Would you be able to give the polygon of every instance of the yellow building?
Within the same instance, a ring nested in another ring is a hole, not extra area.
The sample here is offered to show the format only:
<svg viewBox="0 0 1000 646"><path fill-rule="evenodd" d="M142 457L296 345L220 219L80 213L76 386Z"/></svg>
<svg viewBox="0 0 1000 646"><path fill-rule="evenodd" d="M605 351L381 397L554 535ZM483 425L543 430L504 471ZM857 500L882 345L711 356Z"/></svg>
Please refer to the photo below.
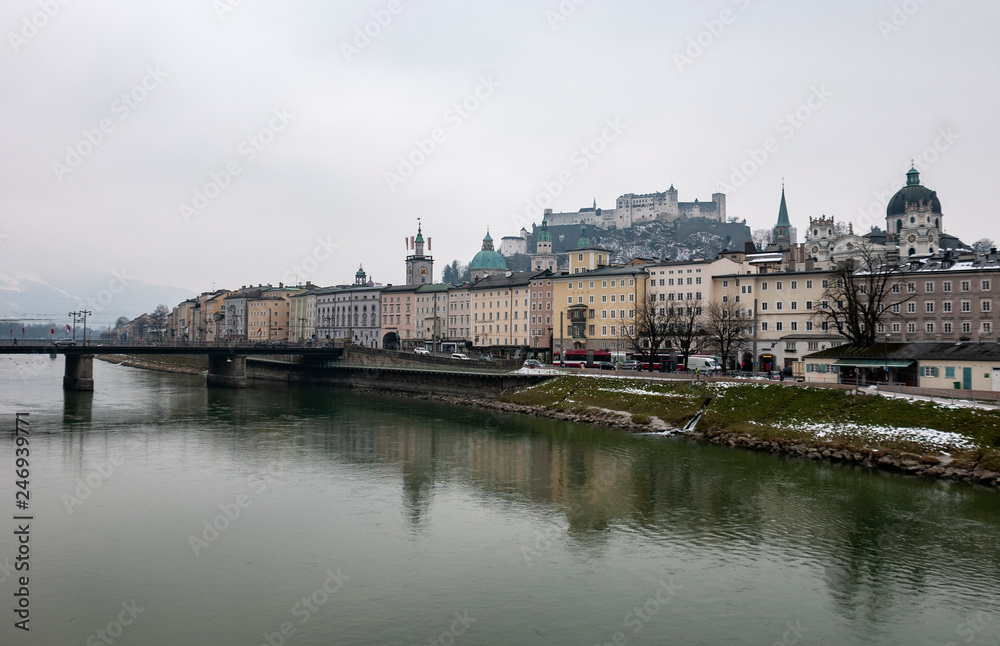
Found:
<svg viewBox="0 0 1000 646"><path fill-rule="evenodd" d="M570 272L553 278L553 337L554 351L558 352L562 349L603 349L624 351L629 348L628 335L634 333L636 307L645 297L648 274L644 265L607 266L610 251L597 248L582 248L569 251Z"/></svg>

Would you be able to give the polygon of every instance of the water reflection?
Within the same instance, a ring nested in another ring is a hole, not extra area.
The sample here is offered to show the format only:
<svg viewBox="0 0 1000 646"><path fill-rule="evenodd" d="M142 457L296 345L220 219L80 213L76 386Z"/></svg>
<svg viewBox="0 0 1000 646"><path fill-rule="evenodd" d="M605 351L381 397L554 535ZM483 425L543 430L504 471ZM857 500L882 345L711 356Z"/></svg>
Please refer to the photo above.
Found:
<svg viewBox="0 0 1000 646"><path fill-rule="evenodd" d="M657 437L631 437L600 429L406 399L356 394L326 388L288 387L234 391L204 389L201 379L97 368L98 393L65 393L47 383L11 398L0 392L2 410L30 400L46 418L45 402L62 402L62 421L50 439L70 480L117 451L142 459L169 453L179 465L205 456L234 479L275 472L304 479L308 487L327 487L331 472L350 481L342 488L350 505L390 487L412 546L432 534L436 510L452 506L458 492L476 503L484 524L512 518L531 520L533 530L520 543L537 552L540 534L553 553L569 553L590 568L605 561L621 568L640 568L647 558L689 563L689 587L708 571L747 567L767 583L753 583L762 589L795 571L808 584L822 586L832 612L853 625L860 643L885 634L887 624L904 634L906 624L918 625L927 607L953 618L993 608L1000 577L1000 517L996 492L906 478L842 465L825 465ZM11 436L0 435L0 454L9 455Z"/></svg>

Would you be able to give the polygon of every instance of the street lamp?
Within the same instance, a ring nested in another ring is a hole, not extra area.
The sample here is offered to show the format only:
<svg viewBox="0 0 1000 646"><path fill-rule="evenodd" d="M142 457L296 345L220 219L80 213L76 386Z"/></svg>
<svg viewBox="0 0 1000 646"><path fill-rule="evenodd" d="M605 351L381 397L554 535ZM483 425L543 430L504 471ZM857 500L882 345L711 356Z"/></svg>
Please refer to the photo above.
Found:
<svg viewBox="0 0 1000 646"><path fill-rule="evenodd" d="M887 345L890 335L889 333L885 333L884 337L885 341L884 347L885 357L885 377L888 386L890 381L889 378L888 353Z"/></svg>

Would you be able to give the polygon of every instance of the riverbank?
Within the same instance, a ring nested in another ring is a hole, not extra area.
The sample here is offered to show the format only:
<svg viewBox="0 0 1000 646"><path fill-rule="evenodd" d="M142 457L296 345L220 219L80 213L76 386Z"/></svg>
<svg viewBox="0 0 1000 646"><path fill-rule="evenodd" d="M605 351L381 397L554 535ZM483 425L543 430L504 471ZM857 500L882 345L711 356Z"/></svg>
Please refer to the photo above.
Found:
<svg viewBox="0 0 1000 646"><path fill-rule="evenodd" d="M160 372L195 375L205 374L208 369L208 359L200 356L154 355L145 355L141 357L128 355L96 355L96 359L117 365Z"/></svg>
<svg viewBox="0 0 1000 646"><path fill-rule="evenodd" d="M874 396L864 392L764 384L652 382L610 378L561 377L534 387L505 394L498 403L500 409L584 423L606 424L630 431L683 435L715 444L790 455L811 459L834 461L997 487L1000 477L1000 412ZM680 431L709 397L713 399L695 430Z"/></svg>
<svg viewBox="0 0 1000 646"><path fill-rule="evenodd" d="M1000 479L1000 412L956 405L885 398L866 392L759 383L651 381L617 377L561 376L530 387L507 391L498 397L453 394L454 388L436 391L430 378L424 392L404 392L385 386L371 390L583 424L600 425L620 432L677 435L715 444L818 460L847 463L917 475L999 487ZM145 357L105 356L100 359L136 368L197 375L207 370L207 361L198 357L152 356ZM695 430L682 430L709 397L713 399Z"/></svg>

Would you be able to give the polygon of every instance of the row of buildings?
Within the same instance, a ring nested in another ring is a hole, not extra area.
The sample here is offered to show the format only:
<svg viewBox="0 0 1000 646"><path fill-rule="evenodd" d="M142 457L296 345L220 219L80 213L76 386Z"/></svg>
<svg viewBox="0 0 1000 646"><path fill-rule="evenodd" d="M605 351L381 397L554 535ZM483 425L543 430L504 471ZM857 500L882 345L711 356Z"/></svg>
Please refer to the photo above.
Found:
<svg viewBox="0 0 1000 646"><path fill-rule="evenodd" d="M376 285L360 269L353 284L323 288L315 286L259 286L204 294L175 308L169 325L170 337L189 342L262 341L315 342L342 340L373 348L409 350L418 346L444 351L470 347L485 353L517 353L546 357L563 349L605 349L627 353L635 329L637 308L651 295L665 309L680 307L700 311L716 301L751 318L754 328L735 358L736 365L775 370L792 366L810 354L835 348L845 341L822 315L831 305L828 293L837 265L863 248L882 255L899 268L899 280L876 333L884 343L996 343L1000 338L994 318L1000 287L996 249L975 253L958 239L945 233L941 203L935 192L921 185L918 171L910 169L905 185L888 204L885 230L875 229L864 235L838 229L833 217L810 218L804 242L796 243L783 188L771 245L766 249L725 250L715 257L679 262L639 258L615 262L610 251L591 244L586 232L568 254L568 266L558 266L545 214L528 272L509 272L488 231L470 267L472 282L458 286L434 283L433 259L426 251L421 225L404 260L405 284Z"/></svg>

